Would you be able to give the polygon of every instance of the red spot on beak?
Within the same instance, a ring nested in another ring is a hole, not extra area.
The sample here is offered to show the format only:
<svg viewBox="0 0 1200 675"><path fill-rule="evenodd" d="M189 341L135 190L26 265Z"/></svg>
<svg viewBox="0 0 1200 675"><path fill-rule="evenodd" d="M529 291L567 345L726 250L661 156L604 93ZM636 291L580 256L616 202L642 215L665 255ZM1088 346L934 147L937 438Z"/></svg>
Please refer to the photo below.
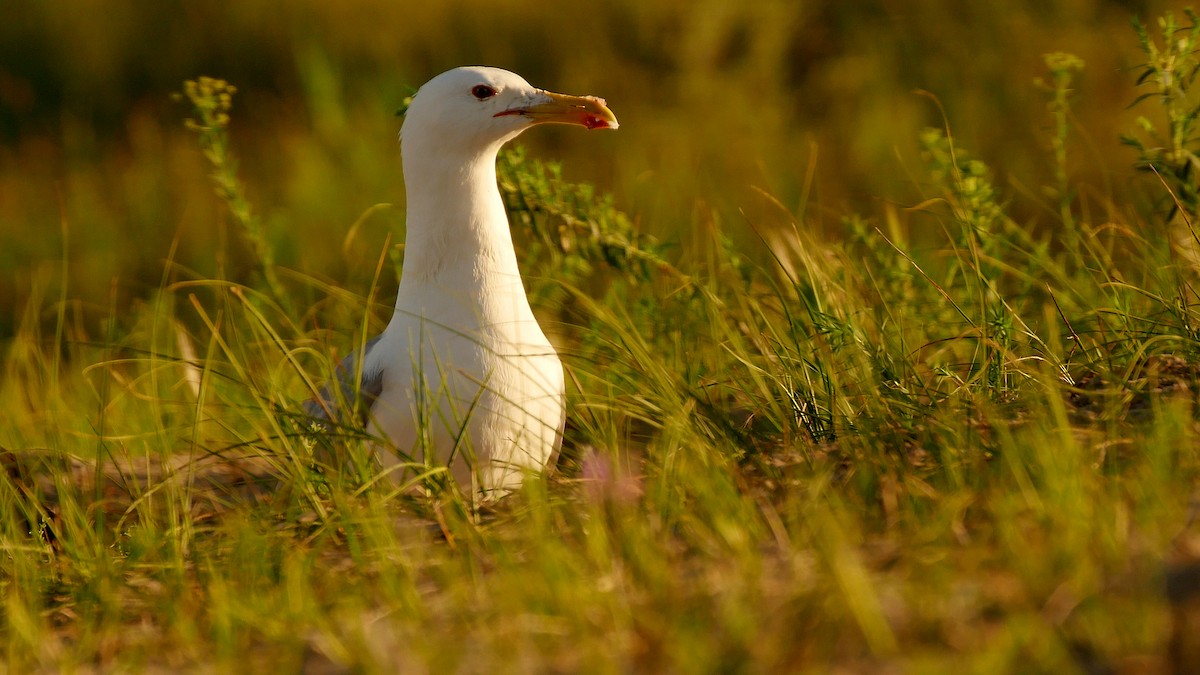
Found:
<svg viewBox="0 0 1200 675"><path fill-rule="evenodd" d="M590 130L600 128L605 128L609 127L609 122L597 116L588 114L583 117L583 126Z"/></svg>

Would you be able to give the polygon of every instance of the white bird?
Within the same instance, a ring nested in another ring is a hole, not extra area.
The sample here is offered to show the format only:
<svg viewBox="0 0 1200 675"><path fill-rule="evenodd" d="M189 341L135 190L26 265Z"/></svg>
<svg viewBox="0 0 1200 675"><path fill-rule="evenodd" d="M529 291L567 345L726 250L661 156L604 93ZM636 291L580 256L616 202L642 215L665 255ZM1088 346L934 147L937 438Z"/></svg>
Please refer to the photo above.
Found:
<svg viewBox="0 0 1200 675"><path fill-rule="evenodd" d="M360 398L370 406L364 418L384 469L398 482L411 474L407 461L448 468L461 487L492 494L518 488L525 472L542 470L558 452L565 418L565 389L562 362L533 315L520 277L507 216L497 185L495 162L500 147L536 123L566 123L593 129L616 129L619 123L602 98L558 94L538 89L514 73L491 67L460 67L438 75L420 88L406 111L400 137L408 206L405 255L394 314L384 332L367 343L361 362L361 380L355 379L360 357L354 353L339 364L336 384L327 385L304 409L314 419L348 419L336 406Z"/></svg>

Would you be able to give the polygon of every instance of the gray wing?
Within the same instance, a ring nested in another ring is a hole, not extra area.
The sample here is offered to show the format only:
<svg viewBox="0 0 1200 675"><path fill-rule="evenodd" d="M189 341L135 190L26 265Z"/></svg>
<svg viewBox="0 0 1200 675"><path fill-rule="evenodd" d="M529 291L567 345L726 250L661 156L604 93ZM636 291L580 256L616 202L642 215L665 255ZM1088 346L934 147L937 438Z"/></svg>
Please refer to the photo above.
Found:
<svg viewBox="0 0 1200 675"><path fill-rule="evenodd" d="M303 404L305 414L312 420L346 424L355 423L365 427L371 407L382 391L383 381L383 371L381 367L371 367L368 357L383 335L368 340L362 353L355 352L344 358L335 369L335 380L326 384L320 391L317 398L310 399ZM359 359L363 360L362 380L355 382Z"/></svg>

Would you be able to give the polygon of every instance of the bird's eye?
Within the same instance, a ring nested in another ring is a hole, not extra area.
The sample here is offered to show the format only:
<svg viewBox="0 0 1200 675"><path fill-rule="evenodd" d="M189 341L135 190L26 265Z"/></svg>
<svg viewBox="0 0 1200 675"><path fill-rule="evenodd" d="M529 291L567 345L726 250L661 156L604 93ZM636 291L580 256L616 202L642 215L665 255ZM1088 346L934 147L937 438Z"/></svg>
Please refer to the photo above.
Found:
<svg viewBox="0 0 1200 675"><path fill-rule="evenodd" d="M482 84L480 84L473 87L471 91L473 96L482 101L496 95L497 91L492 87Z"/></svg>

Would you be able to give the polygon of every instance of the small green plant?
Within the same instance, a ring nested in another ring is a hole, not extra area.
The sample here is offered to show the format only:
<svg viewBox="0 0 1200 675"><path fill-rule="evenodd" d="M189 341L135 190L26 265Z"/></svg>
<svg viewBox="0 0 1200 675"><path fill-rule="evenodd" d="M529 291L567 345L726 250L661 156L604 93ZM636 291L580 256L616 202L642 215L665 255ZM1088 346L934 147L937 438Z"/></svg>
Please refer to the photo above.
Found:
<svg viewBox="0 0 1200 675"><path fill-rule="evenodd" d="M1044 55L1044 61L1050 72L1050 82L1043 85L1052 93L1048 107L1054 119L1054 132L1051 139L1055 162L1056 194L1059 204L1060 217L1067 240L1065 244L1077 264L1082 264L1080 233L1071 209L1075 196L1070 186L1067 161L1067 144L1069 129L1071 87L1076 74L1084 69L1084 61L1073 54L1056 52Z"/></svg>
<svg viewBox="0 0 1200 675"><path fill-rule="evenodd" d="M973 317L965 315L978 335L983 355L982 370L987 391L992 395L1003 394L1011 384L1006 365L1007 355L1011 347L1011 317L1001 295L1000 283L1002 251L1006 233L1001 230L1007 219L999 202L991 171L984 162L968 157L943 130L930 128L923 132L920 139L932 178L941 189L961 235L954 245L964 250L956 256L963 281L975 295L979 312Z"/></svg>
<svg viewBox="0 0 1200 675"><path fill-rule="evenodd" d="M526 240L522 252L528 261L554 270L554 277L557 281L574 285L585 284L597 270L597 263L602 263L615 273L646 281L667 262L662 256L662 246L652 238L638 232L633 221L615 207L611 195L596 194L594 186L564 180L560 163L531 160L523 146L517 145L500 153L498 164L499 186L511 219Z"/></svg>
<svg viewBox="0 0 1200 675"><path fill-rule="evenodd" d="M1167 12L1159 20L1161 44L1140 21L1134 20L1134 26L1145 60L1137 85L1151 89L1137 97L1132 106L1147 100L1156 100L1166 123L1164 128L1146 116L1138 117L1139 134L1122 135L1122 141L1137 151L1139 168L1155 173L1170 191L1168 220L1180 210L1189 222L1194 221L1200 201L1200 157L1196 156L1197 124L1200 119L1200 102L1192 88L1200 69L1200 24L1194 11L1188 8L1184 13L1192 25L1181 27L1173 13Z"/></svg>
<svg viewBox="0 0 1200 675"><path fill-rule="evenodd" d="M191 106L194 117L185 120L185 126L197 134L200 149L211 166L210 178L218 197L224 202L252 248L261 271L275 301L286 307L290 306L289 295L279 279L276 266L275 246L258 215L254 213L238 174L238 163L231 146L229 135L230 113L237 87L223 80L202 75L196 80L185 80L183 92L175 95L177 100L186 99Z"/></svg>

